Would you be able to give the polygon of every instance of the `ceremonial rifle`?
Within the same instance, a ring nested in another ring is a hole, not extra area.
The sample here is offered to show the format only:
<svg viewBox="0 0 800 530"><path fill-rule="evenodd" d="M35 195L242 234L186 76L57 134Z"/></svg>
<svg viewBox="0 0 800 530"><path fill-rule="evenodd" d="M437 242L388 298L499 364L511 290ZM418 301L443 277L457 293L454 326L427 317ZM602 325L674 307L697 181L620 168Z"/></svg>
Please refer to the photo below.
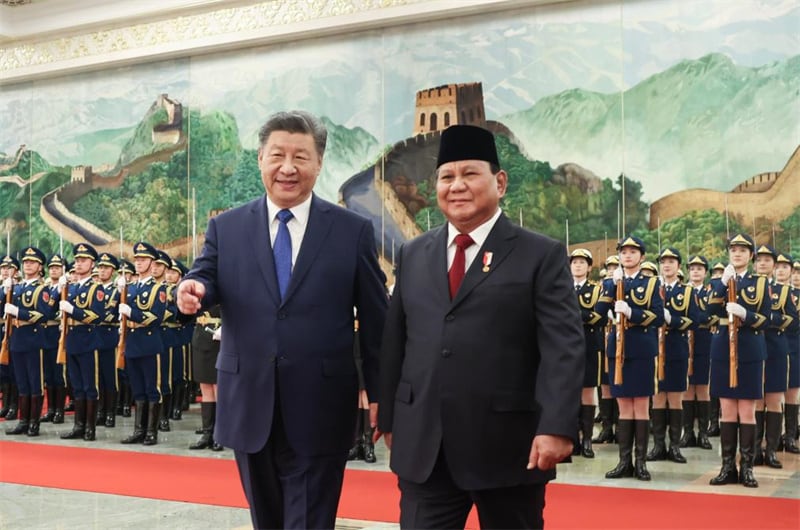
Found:
<svg viewBox="0 0 800 530"><path fill-rule="evenodd" d="M739 323L736 316L729 312L728 317L729 360L729 386L735 389L738 385L738 331ZM737 283L735 277L731 277L728 282L728 296L727 298L729 303L736 303L737 299L736 290L737 292Z"/></svg>
<svg viewBox="0 0 800 530"><path fill-rule="evenodd" d="M616 349L615 366L614 385L622 385L623 381L623 376L622 372L624 360L624 334L626 326L626 319L625 315L621 313L617 313L616 336ZM624 279L620 279L617 283L616 288L616 301L624 301Z"/></svg>

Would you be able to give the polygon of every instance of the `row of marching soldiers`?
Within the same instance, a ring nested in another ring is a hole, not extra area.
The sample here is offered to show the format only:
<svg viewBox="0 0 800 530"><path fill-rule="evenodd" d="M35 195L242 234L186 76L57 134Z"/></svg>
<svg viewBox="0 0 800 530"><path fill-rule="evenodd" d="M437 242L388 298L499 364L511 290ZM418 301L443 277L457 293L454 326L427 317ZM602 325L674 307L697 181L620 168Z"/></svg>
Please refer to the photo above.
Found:
<svg viewBox="0 0 800 530"><path fill-rule="evenodd" d="M800 261L767 245L756 246L750 235L736 234L728 240L729 265L715 264L708 284L709 262L702 256L688 257L689 283L681 280L682 255L676 248L664 248L658 255L658 265L645 260L646 245L639 237L626 237L616 246L619 254L606 260L601 284L587 280L594 260L588 249L574 249L569 258L584 325L586 359L579 425L582 441L574 453L593 458L592 443L619 443L619 463L605 478L635 477L644 481L652 479L645 462L659 460L686 463L680 447L712 448L708 436L719 434L723 466L710 485L737 484L757 488L752 466L783 467L776 454L780 449L797 454L800 383L800 323L798 317L800 298ZM598 437L592 439L596 393L600 385L600 417L603 427ZM615 405L619 412L614 435L612 424ZM648 451L649 433L653 434L653 447ZM740 453L738 469L736 463L737 445ZM693 434L696 419L699 434ZM719 405L712 413L712 401Z"/></svg>
<svg viewBox="0 0 800 530"><path fill-rule="evenodd" d="M69 268L63 258L56 254L48 260L40 249L30 246L21 251L22 280L15 281L20 265L14 257L6 256L3 260L4 327L0 368L5 381L16 382L19 421L14 428L6 430L7 435L39 436L40 421L63 423L67 380L71 384L74 407L74 421L71 431L61 434L62 439L96 440L96 426L115 427L116 404L122 403L122 416L131 416L130 403L135 405L134 432L120 442L153 445L158 442L158 431L170 431L170 419L180 420L185 406L184 393L188 390L190 347L195 329L194 320L181 318L175 305L174 289L188 268L146 242L134 244L133 263L106 253L99 254L88 242L73 245L73 262ZM223 449L210 439L214 423L203 408L203 436L194 448ZM48 411L41 417L45 384L47 389ZM4 402L8 404L11 385L4 383ZM219 328L220 322L205 315L206 322ZM50 276L43 280L45 266Z"/></svg>

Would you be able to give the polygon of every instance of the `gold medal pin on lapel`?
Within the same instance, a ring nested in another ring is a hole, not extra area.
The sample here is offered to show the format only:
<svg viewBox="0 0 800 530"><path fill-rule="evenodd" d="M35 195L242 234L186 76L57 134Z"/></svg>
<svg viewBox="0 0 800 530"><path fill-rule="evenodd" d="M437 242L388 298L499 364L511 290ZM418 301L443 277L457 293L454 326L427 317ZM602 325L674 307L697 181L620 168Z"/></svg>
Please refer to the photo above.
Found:
<svg viewBox="0 0 800 530"><path fill-rule="evenodd" d="M493 253L488 251L485 251L483 257L483 266L482 270L484 273L489 272L491 263L492 261Z"/></svg>

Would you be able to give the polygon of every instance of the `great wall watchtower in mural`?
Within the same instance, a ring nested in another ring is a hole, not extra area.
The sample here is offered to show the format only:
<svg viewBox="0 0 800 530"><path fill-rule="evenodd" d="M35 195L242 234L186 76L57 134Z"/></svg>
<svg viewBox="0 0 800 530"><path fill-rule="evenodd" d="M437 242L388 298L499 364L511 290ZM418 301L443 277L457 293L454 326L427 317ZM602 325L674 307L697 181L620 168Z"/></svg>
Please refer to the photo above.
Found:
<svg viewBox="0 0 800 530"><path fill-rule="evenodd" d="M480 82L458 84L449 84L421 90L416 93L415 116L415 127L413 133L418 135L442 130L454 124L467 124L485 127L486 123L482 86Z"/></svg>

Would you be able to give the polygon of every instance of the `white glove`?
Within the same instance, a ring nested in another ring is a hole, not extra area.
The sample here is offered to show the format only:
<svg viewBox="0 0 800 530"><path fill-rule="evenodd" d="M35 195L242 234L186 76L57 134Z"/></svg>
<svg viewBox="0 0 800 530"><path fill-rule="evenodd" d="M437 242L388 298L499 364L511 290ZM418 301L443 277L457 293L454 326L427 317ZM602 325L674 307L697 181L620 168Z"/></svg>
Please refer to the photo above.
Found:
<svg viewBox="0 0 800 530"><path fill-rule="evenodd" d="M215 330L212 335L212 340L219 341L221 341L222 335L222 328L221 326Z"/></svg>
<svg viewBox="0 0 800 530"><path fill-rule="evenodd" d="M126 317L130 317L131 315L131 306L125 303L120 303L118 307L120 315L124 315Z"/></svg>
<svg viewBox="0 0 800 530"><path fill-rule="evenodd" d="M67 284L68 280L66 275L62 275L58 280L58 285L59 289L63 289Z"/></svg>
<svg viewBox="0 0 800 530"><path fill-rule="evenodd" d="M620 314L624 314L627 318L631 318L631 309L628 303L625 301L620 300L615 302L615 312Z"/></svg>
<svg viewBox="0 0 800 530"><path fill-rule="evenodd" d="M624 276L624 272L622 268L623 267L619 267L613 271L612 276L614 283L617 283L622 280Z"/></svg>
<svg viewBox="0 0 800 530"><path fill-rule="evenodd" d="M736 273L735 269L733 265L729 263L725 268L722 275L721 279L722 283L726 285L731 278L735 277Z"/></svg>
<svg viewBox="0 0 800 530"><path fill-rule="evenodd" d="M11 278L7 278L3 280L3 287L6 291L7 290L11 289L13 286L13 279Z"/></svg>
<svg viewBox="0 0 800 530"><path fill-rule="evenodd" d="M65 313L72 314L74 310L74 305L69 302L65 300L63 300L59 302L59 309L63 312Z"/></svg>
<svg viewBox="0 0 800 530"><path fill-rule="evenodd" d="M120 274L116 279L115 282L117 289L122 290L127 284L124 274Z"/></svg>
<svg viewBox="0 0 800 530"><path fill-rule="evenodd" d="M615 317L615 315L614 313L610 308L607 313L607 315L608 319L613 321Z"/></svg>
<svg viewBox="0 0 800 530"><path fill-rule="evenodd" d="M733 302L728 302L726 305L726 311L730 314L732 314L737 317L744 320L747 313L745 308L741 305L737 303Z"/></svg>
<svg viewBox="0 0 800 530"><path fill-rule="evenodd" d="M9 304L5 304L5 314L17 317L19 312L19 308L16 305L8 303Z"/></svg>
<svg viewBox="0 0 800 530"><path fill-rule="evenodd" d="M671 312L666 308L664 308L664 317L666 324L670 324L672 319Z"/></svg>

